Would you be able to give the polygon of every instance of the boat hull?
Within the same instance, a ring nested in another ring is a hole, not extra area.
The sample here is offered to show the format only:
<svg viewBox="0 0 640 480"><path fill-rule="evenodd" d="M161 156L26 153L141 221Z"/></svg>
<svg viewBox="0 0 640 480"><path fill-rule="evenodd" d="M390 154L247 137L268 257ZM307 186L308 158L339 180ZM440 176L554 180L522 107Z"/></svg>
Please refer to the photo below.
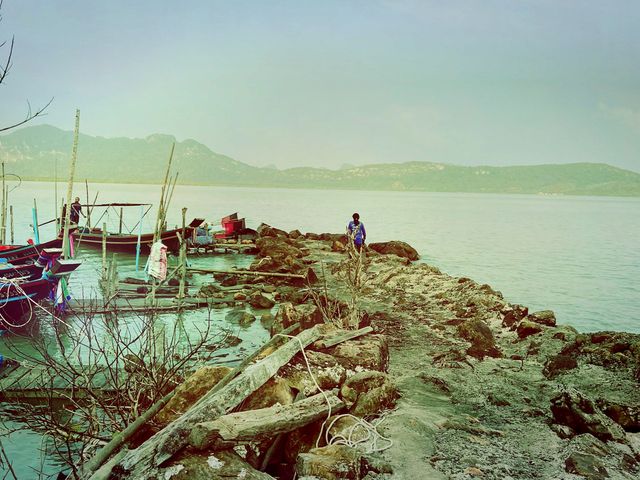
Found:
<svg viewBox="0 0 640 480"><path fill-rule="evenodd" d="M62 245L62 238L56 238L56 239L36 245L30 245L20 246L0 251L0 258L6 259L7 263L11 263L13 265L22 265L37 260L42 250L46 248L60 248Z"/></svg>
<svg viewBox="0 0 640 480"><path fill-rule="evenodd" d="M108 234L106 240L106 247L108 251L112 251L135 254L137 249L138 239L138 235L126 235ZM80 248L87 247L91 248L102 249L103 240L102 234L94 233L79 233L77 236L77 244ZM182 235L182 229L176 229L163 232L161 236L162 243L166 245L169 251L175 252L179 251L180 243L178 235ZM144 234L140 236L141 253L146 255L150 253L150 249L153 242L154 234ZM192 227L185 227L185 237L190 238L194 230Z"/></svg>
<svg viewBox="0 0 640 480"><path fill-rule="evenodd" d="M39 279L19 284L9 283L0 283L0 329L18 333L32 326L37 307L34 303L48 297L55 285L56 284L46 279Z"/></svg>

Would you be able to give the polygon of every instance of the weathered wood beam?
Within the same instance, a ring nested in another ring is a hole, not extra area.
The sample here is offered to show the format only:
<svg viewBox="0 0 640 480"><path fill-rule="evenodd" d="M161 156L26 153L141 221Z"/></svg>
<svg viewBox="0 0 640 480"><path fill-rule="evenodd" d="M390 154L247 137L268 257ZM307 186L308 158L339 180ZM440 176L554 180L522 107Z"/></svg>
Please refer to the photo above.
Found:
<svg viewBox="0 0 640 480"><path fill-rule="evenodd" d="M345 408L344 402L336 396L336 392L326 392L327 398L321 393L287 406L277 405L267 408L227 414L213 421L196 424L189 437L189 443L199 449L211 448L218 449L230 448L238 444L262 441L282 433L290 432L309 424L326 416L330 410L333 414Z"/></svg>
<svg viewBox="0 0 640 480"><path fill-rule="evenodd" d="M145 479L157 475L158 467L187 445L191 431L198 423L213 420L227 413L237 406L248 396L267 382L280 368L291 360L298 352L321 337L320 325L302 332L267 357L249 366L235 378L219 389L215 387L184 414L145 442L135 450L130 451L119 464L128 472L131 479Z"/></svg>
<svg viewBox="0 0 640 480"><path fill-rule="evenodd" d="M346 341L354 339L369 333L373 331L373 329L370 325L361 329L353 331L348 331L343 333L339 333L323 339L318 341L313 344L314 348L323 349L329 348L333 346L337 345Z"/></svg>

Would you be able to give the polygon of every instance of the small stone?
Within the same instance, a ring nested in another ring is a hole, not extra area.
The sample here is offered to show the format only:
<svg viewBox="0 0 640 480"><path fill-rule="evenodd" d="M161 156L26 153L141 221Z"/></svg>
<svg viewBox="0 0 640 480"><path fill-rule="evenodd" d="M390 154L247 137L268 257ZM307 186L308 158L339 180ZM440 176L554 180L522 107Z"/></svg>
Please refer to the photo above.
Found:
<svg viewBox="0 0 640 480"><path fill-rule="evenodd" d="M247 298L245 294L240 292L238 292L234 294L234 300L239 301L243 301Z"/></svg>
<svg viewBox="0 0 640 480"><path fill-rule="evenodd" d="M251 306L258 309L268 309L272 308L276 303L272 300L259 293L255 293L250 297L248 301Z"/></svg>
<svg viewBox="0 0 640 480"><path fill-rule="evenodd" d="M467 467L464 472L465 474L476 477L480 477L484 476L484 473L479 468L475 467Z"/></svg>

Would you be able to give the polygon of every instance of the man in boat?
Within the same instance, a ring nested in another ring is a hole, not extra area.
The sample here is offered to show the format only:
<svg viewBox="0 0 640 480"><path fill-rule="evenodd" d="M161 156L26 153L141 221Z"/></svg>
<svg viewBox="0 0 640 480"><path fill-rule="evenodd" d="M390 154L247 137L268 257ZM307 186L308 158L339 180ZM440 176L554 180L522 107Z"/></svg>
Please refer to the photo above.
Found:
<svg viewBox="0 0 640 480"><path fill-rule="evenodd" d="M360 252L364 243L366 239L366 231L364 225L360 220L360 217L358 213L354 213L352 216L353 220L348 223L347 230L347 234L351 242L353 242L355 249Z"/></svg>
<svg viewBox="0 0 640 480"><path fill-rule="evenodd" d="M84 214L82 214L82 210L80 200L79 196L78 198L77 196L71 206L70 217L70 223L78 225L81 213L84 217Z"/></svg>

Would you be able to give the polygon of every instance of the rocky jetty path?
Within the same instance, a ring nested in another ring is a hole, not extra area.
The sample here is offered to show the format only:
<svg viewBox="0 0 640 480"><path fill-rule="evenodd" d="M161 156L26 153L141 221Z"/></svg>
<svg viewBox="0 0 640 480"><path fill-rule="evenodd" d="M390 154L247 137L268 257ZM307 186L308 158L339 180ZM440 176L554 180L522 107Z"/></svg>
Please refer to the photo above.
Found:
<svg viewBox="0 0 640 480"><path fill-rule="evenodd" d="M216 275L219 285L244 285L234 299L240 323L257 320L243 308L277 308L277 315L264 314L260 322L271 331L272 341L244 371L231 375L227 367L203 367L186 380L145 431L107 462L92 478L197 478L456 479L640 479L640 336L621 332L578 333L573 327L558 324L552 311L530 312L525 306L510 304L498 291L467 278L454 278L418 260L418 253L404 242L387 242L369 245L360 273L362 281L356 293L345 278L350 276L344 235L287 232L265 225L260 228L251 271L282 275ZM358 307L357 325L349 324L355 299ZM297 338L280 337L280 333L297 334Z"/></svg>

